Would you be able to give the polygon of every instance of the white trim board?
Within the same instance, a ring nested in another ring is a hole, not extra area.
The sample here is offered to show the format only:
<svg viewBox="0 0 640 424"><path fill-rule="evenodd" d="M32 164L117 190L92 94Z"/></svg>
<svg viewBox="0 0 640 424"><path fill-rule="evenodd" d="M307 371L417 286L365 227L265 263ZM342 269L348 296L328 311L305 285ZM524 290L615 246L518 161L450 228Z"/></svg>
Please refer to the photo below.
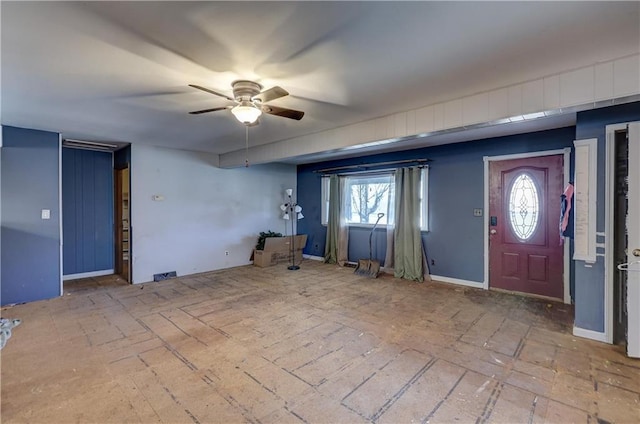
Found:
<svg viewBox="0 0 640 424"><path fill-rule="evenodd" d="M62 145L62 135L58 132L58 199L59 205L58 209L59 219L59 268L59 295L63 296L64 292L63 285L64 278L63 271L63 246L64 242L63 229L63 208L62 185Z"/></svg>
<svg viewBox="0 0 640 424"><path fill-rule="evenodd" d="M434 275L430 275L432 282L440 282L458 285L476 288L483 289L483 282L479 282L475 281L459 279L450 277Z"/></svg>
<svg viewBox="0 0 640 424"><path fill-rule="evenodd" d="M494 156L484 156L483 159L485 161L501 161L508 160L529 158L536 157L540 157L565 154L568 150L570 152L572 148L568 148L542 151L521 153L515 154L500 155Z"/></svg>
<svg viewBox="0 0 640 424"><path fill-rule="evenodd" d="M571 261L570 244L569 240L564 240L563 261L564 285L563 298L564 304L571 304L570 283L571 278L570 265ZM571 148L564 148L564 167L563 171L564 175L564 187L568 186L570 179L570 160Z"/></svg>
<svg viewBox="0 0 640 424"><path fill-rule="evenodd" d="M62 277L63 281L73 280L78 279L96 277L114 274L114 269L107 269L109 270L104 270L89 272L65 275Z"/></svg>
<svg viewBox="0 0 640 424"><path fill-rule="evenodd" d="M570 182L570 161L571 147L565 147L567 148L505 155L489 156L483 157L484 165L484 259L484 280L481 284L485 290L489 290L489 191L489 162L496 161L519 159L557 155L563 155L564 160L563 173L564 187ZM563 251L563 300L565 304L571 304L570 289L570 252L569 243L565 241Z"/></svg>
<svg viewBox="0 0 640 424"><path fill-rule="evenodd" d="M324 262L324 257L317 256L313 255L304 254L301 256L305 259Z"/></svg>
<svg viewBox="0 0 640 424"><path fill-rule="evenodd" d="M574 140L575 151L574 202L574 250L573 259L591 263L596 262L596 237L598 181L597 176L597 138L581 140ZM580 216L587 217L580 221Z"/></svg>
<svg viewBox="0 0 640 424"><path fill-rule="evenodd" d="M604 332L599 332L578 327L573 326L573 335L577 337L585 338L605 343L610 343L607 341L607 337Z"/></svg>

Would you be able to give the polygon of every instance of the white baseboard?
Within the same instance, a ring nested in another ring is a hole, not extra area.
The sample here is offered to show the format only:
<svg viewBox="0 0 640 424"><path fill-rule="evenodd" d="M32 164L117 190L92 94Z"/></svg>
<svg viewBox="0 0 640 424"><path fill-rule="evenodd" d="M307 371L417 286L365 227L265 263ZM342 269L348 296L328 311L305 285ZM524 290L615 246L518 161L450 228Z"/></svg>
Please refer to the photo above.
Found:
<svg viewBox="0 0 640 424"><path fill-rule="evenodd" d="M88 278L101 276L110 275L114 274L114 269L110 269L108 270L104 270L89 272L73 274L65 275L63 277L63 281L79 279L84 278Z"/></svg>
<svg viewBox="0 0 640 424"><path fill-rule="evenodd" d="M478 282L469 280L466 280L449 277L435 275L431 275L431 280L447 283L465 286L482 289L484 287L482 282Z"/></svg>
<svg viewBox="0 0 640 424"><path fill-rule="evenodd" d="M589 339L605 343L610 343L607 340L606 334L603 332L599 332L591 330L581 328L573 326L573 335L575 336Z"/></svg>
<svg viewBox="0 0 640 424"><path fill-rule="evenodd" d="M303 254L303 258L312 260L324 262L324 257L317 256L311 255Z"/></svg>

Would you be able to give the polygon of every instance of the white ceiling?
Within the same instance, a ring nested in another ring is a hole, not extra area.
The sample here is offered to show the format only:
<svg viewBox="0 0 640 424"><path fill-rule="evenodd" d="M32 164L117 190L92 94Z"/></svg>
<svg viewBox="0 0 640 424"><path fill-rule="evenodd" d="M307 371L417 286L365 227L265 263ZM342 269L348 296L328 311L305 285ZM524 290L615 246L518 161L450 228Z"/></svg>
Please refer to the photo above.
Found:
<svg viewBox="0 0 640 424"><path fill-rule="evenodd" d="M1 124L62 132L63 137L83 140L131 142L218 153L230 152L244 147L244 127L227 111L191 116L188 111L228 105L228 100L190 88L187 84L198 84L231 95L230 83L237 79L253 79L267 88L278 84L292 94L271 104L306 111L301 122L268 115L251 132L251 145L271 143L549 75L635 53L640 50L639 2L152 2L1 2Z"/></svg>

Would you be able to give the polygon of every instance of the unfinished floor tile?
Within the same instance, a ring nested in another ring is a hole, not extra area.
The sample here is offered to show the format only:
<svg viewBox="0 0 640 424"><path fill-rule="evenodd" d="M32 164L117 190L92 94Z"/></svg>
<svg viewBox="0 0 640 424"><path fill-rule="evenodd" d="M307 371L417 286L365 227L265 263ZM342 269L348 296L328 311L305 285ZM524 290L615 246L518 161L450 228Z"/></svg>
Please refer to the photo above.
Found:
<svg viewBox="0 0 640 424"><path fill-rule="evenodd" d="M498 423L639 422L640 363L625 356L624 349L572 336L572 307L508 294L430 282L420 284L383 275L375 280L356 276L351 269L304 260L299 271L291 272L284 266L262 268L247 266L139 285L127 285L117 278L100 277L68 284L61 298L4 308L1 315L23 319L2 353L1 422L279 423L398 423L421 422Z"/></svg>

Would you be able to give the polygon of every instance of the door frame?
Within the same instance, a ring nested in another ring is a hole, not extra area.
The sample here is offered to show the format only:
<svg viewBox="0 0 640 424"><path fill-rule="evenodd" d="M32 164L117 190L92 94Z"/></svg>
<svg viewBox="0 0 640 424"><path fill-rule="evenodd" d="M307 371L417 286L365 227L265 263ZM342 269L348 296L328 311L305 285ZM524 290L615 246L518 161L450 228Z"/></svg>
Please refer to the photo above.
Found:
<svg viewBox="0 0 640 424"><path fill-rule="evenodd" d="M629 125L637 121L623 123L607 125L605 128L605 230L604 235L605 239L604 250L604 282L605 286L604 295L604 341L609 344L613 343L614 308L613 305L614 298L613 293L613 287L616 269L613 265L613 242L614 224L613 220L614 208L613 204L615 193L615 132L626 129L630 146L632 142L638 143L640 140L632 140L629 130ZM628 315L627 317L628 323L633 318ZM628 324L627 329L628 335L630 334ZM635 341L635 343L640 343L640 341Z"/></svg>
<svg viewBox="0 0 640 424"><path fill-rule="evenodd" d="M483 157L484 165L484 264L484 275L483 288L488 291L489 287L489 212L489 166L491 161L499 161L558 155L564 155L563 176L563 187L569 183L571 147L561 149L541 151L513 154ZM563 252L563 300L565 304L571 304L570 287L570 256L569 243L564 243ZM558 199L558 205L560 205L560 199Z"/></svg>
<svg viewBox="0 0 640 424"><path fill-rule="evenodd" d="M113 213L114 217L114 274L120 275L122 267L122 232L121 227L122 219L122 215L121 211L122 207L122 185L121 176L119 172L122 169L116 169L114 166L114 176L113 180L114 190L114 203L113 201L114 209Z"/></svg>
<svg viewBox="0 0 640 424"><path fill-rule="evenodd" d="M63 261L64 244L63 233L63 211L62 188L62 152L62 147L63 141L62 136L59 132L58 137L58 197L59 207L58 211L59 217L59 232L60 236L59 249L60 284L60 296L64 296L64 284Z"/></svg>
<svg viewBox="0 0 640 424"><path fill-rule="evenodd" d="M122 267L122 231L120 227L122 220L121 212L122 208L122 182L118 171L128 170L128 210L129 208L128 223L129 227L128 232L128 262L127 282L133 285L132 254L132 235L131 212L131 167L129 162L125 166L114 167L114 230L114 273L121 276L120 271Z"/></svg>

